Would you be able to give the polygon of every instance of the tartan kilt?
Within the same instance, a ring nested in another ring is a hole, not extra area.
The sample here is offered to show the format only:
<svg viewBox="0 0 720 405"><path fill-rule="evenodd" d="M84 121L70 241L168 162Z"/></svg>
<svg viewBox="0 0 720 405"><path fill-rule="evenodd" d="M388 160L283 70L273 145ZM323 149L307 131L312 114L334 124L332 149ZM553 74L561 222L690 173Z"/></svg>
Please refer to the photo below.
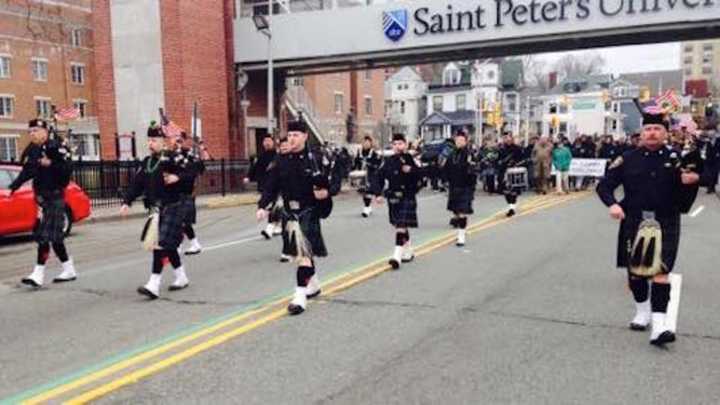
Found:
<svg viewBox="0 0 720 405"><path fill-rule="evenodd" d="M673 270L677 257L680 239L681 227L681 218L679 214L674 216L654 218L660 223L662 234L662 243L661 258L665 272L669 273ZM640 226L643 220L641 216L627 216L620 224L618 237L617 260L617 267L629 269L632 246Z"/></svg>
<svg viewBox="0 0 720 405"><path fill-rule="evenodd" d="M418 228L417 205L417 201L414 195L410 197L406 196L395 201L394 203L392 199L388 199L389 215L389 220L392 225L399 228Z"/></svg>
<svg viewBox="0 0 720 405"><path fill-rule="evenodd" d="M473 207L474 195L474 188L470 187L451 187L449 191L448 197L447 210L457 214L465 214L470 215L474 213Z"/></svg>
<svg viewBox="0 0 720 405"><path fill-rule="evenodd" d="M186 206L182 208L186 213L184 223L188 225L192 225L196 224L197 220L196 198L192 197L188 196L189 197L184 197L180 202Z"/></svg>
<svg viewBox="0 0 720 405"><path fill-rule="evenodd" d="M288 233L286 229L289 222L297 220L300 226L300 229L311 251L313 257L326 257L328 253L321 230L321 219L315 208L311 208L297 213L291 213L283 212L283 231L284 240L283 249L283 253L289 255L294 256L298 255L298 248L296 238Z"/></svg>
<svg viewBox="0 0 720 405"><path fill-rule="evenodd" d="M184 237L183 232L183 226L189 215L189 211L192 207L183 201L179 201L162 207L160 211L158 244L161 248L169 250L176 250L180 245Z"/></svg>
<svg viewBox="0 0 720 405"><path fill-rule="evenodd" d="M36 225L33 232L35 240L39 243L58 243L63 241L65 237L64 233L64 229L66 218L66 204L63 197L58 197L46 199L38 198L38 208L42 210L42 217Z"/></svg>

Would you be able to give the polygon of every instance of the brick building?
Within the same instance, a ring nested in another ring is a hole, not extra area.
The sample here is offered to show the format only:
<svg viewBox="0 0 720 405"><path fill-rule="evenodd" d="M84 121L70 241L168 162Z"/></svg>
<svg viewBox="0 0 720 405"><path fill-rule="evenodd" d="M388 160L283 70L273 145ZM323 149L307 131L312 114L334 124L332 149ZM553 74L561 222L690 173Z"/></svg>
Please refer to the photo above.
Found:
<svg viewBox="0 0 720 405"><path fill-rule="evenodd" d="M199 132L214 157L240 157L243 140L232 123L237 121L234 85L232 43L232 19L234 15L234 2L230 0L204 2L173 0L143 0L125 1L95 0L93 4L93 18L97 39L95 57L98 68L97 85L97 103L101 116L99 124L102 135L102 154L104 158L115 158L115 134L126 135L134 132L139 145L144 145L146 129L151 120L158 120L158 108L163 107L170 119L190 131L193 105L197 103L199 110ZM144 147L139 147L139 154L143 155Z"/></svg>
<svg viewBox="0 0 720 405"><path fill-rule="evenodd" d="M0 3L0 160L16 160L29 141L27 135L27 122L34 117L50 118L53 104L57 109L75 106L80 110L81 118L71 123L73 145L77 153L88 159L97 158L99 154L99 136L97 120L97 110L94 97L95 76L94 55L94 39L91 0L60 0L47 3L29 0L10 0ZM58 127L62 130L67 129L67 125L61 123Z"/></svg>

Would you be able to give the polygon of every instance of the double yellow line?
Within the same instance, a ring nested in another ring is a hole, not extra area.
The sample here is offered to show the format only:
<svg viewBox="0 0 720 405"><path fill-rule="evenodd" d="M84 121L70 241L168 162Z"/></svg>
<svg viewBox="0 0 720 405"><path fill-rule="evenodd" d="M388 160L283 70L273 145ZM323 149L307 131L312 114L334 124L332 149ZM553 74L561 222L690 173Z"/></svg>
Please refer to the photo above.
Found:
<svg viewBox="0 0 720 405"><path fill-rule="evenodd" d="M22 402L24 404L38 404L60 397L96 382L101 384L65 401L66 404L84 404L102 397L125 386L132 384L188 359L194 356L287 315L285 307L291 297L283 297L254 310L233 317L124 360L43 392ZM375 277L391 269L384 259L339 276L323 284L324 296L332 295ZM588 193L580 193L569 196L556 197L548 196L532 198L521 205L519 214L515 218L529 215L541 210L584 197ZM417 247L415 256L422 256L455 242L455 233L449 233ZM468 228L468 233L473 234L515 219L504 217L503 213L498 213ZM135 368L146 362L172 351L201 338L206 339L174 354L116 377L111 377L122 371ZM224 329L246 321L242 325L228 331L215 335Z"/></svg>

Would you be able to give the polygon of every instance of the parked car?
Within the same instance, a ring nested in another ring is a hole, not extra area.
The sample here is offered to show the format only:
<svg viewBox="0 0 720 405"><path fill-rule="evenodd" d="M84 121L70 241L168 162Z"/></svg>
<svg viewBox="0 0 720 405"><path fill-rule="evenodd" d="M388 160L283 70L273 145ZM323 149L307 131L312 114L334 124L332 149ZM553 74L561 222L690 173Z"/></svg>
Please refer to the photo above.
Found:
<svg viewBox="0 0 720 405"><path fill-rule="evenodd" d="M37 207L33 190L30 182L25 184L13 194L11 198L7 198L10 193L9 186L19 174L21 170L20 166L0 165L0 236L20 233L31 232L35 225L37 217ZM91 210L90 200L86 193L75 183L71 182L66 189L65 198L67 205L65 229L66 235L70 233L73 224L90 216Z"/></svg>

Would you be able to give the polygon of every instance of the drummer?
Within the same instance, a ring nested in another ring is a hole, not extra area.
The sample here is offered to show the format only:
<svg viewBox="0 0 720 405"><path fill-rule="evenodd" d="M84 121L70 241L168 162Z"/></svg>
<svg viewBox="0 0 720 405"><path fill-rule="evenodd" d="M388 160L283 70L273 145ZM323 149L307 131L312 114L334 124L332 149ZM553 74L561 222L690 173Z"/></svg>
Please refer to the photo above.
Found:
<svg viewBox="0 0 720 405"><path fill-rule="evenodd" d="M369 217L372 212L372 207L373 195L370 190L370 179L373 179L382 161L380 154L374 149L374 139L370 136L365 136L363 141L362 148L358 153L354 161L353 171L350 175L351 179L359 178L361 181L358 191L363 197L363 209L361 214L363 218Z"/></svg>
<svg viewBox="0 0 720 405"><path fill-rule="evenodd" d="M511 217L515 215L517 210L517 198L521 191L521 188L512 184L509 180L508 171L514 168L519 168L523 166L523 151L521 147L516 144L514 139L510 133L506 133L503 138L503 142L499 150L498 166L499 170L500 191L502 191L508 204L507 217Z"/></svg>

